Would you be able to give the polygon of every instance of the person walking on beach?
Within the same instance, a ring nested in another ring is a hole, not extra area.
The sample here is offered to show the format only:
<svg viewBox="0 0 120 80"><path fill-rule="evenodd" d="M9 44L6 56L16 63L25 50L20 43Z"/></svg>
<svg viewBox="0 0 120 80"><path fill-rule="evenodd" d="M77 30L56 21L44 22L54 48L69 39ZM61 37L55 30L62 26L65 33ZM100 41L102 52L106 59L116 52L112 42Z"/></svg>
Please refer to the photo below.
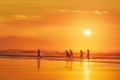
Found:
<svg viewBox="0 0 120 80"><path fill-rule="evenodd" d="M37 57L40 58L41 57L40 54L40 50L38 48L38 52Z"/></svg>
<svg viewBox="0 0 120 80"><path fill-rule="evenodd" d="M87 58L90 59L90 52L88 48L87 51Z"/></svg>
<svg viewBox="0 0 120 80"><path fill-rule="evenodd" d="M84 51L80 50L80 58L83 59L83 52Z"/></svg>
<svg viewBox="0 0 120 80"><path fill-rule="evenodd" d="M73 53L71 49L70 50L69 49L71 58L73 58Z"/></svg>
<svg viewBox="0 0 120 80"><path fill-rule="evenodd" d="M71 58L69 53L66 49L65 51L66 53L66 57L70 59Z"/></svg>

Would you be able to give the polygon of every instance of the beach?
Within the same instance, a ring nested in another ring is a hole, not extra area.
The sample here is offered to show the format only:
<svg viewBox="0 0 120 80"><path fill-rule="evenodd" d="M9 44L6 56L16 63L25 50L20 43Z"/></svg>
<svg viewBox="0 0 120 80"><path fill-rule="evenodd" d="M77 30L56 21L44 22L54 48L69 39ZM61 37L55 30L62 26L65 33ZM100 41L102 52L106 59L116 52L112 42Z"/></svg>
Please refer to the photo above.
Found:
<svg viewBox="0 0 120 80"><path fill-rule="evenodd" d="M76 61L64 60L56 60L38 59L33 59L15 58L0 58L0 80L119 80L120 78L120 63L114 63L114 60L112 63L108 62L97 62L85 60Z"/></svg>
<svg viewBox="0 0 120 80"><path fill-rule="evenodd" d="M0 0L0 80L120 80L120 0Z"/></svg>

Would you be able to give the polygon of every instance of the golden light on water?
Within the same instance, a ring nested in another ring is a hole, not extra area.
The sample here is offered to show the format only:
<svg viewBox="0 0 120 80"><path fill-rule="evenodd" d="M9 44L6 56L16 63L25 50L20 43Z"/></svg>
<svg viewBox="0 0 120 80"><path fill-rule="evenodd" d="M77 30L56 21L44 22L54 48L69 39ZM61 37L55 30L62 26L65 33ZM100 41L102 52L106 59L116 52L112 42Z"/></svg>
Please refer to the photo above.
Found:
<svg viewBox="0 0 120 80"><path fill-rule="evenodd" d="M84 62L83 63L83 68L84 66L83 71L84 69L83 73L87 75L91 74L90 73L89 68L89 63L90 62L86 61Z"/></svg>
<svg viewBox="0 0 120 80"><path fill-rule="evenodd" d="M83 68L84 80L89 80L90 74L89 66L89 62L88 61L84 61L86 62L83 62L83 67L85 68Z"/></svg>

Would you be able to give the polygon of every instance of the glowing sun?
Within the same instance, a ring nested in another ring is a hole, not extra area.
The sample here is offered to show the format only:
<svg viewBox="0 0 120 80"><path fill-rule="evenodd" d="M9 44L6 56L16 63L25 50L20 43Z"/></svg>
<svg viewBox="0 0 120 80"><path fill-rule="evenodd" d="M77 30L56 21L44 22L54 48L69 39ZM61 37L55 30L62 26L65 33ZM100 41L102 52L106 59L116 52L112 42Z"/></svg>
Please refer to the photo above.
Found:
<svg viewBox="0 0 120 80"><path fill-rule="evenodd" d="M91 35L91 30L88 29L84 31L84 34L87 36Z"/></svg>

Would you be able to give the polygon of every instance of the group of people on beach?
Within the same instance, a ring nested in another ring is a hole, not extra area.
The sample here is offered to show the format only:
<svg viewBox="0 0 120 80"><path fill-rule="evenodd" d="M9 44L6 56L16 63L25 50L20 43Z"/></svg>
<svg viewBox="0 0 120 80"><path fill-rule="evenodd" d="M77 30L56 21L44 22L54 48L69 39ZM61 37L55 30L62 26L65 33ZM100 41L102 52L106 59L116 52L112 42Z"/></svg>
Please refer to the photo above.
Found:
<svg viewBox="0 0 120 80"><path fill-rule="evenodd" d="M70 59L71 59L75 58L73 57L73 53L71 49L69 51L65 50L66 54L66 57Z"/></svg>
<svg viewBox="0 0 120 80"><path fill-rule="evenodd" d="M74 52L70 49L69 51L65 50L66 56L67 58L72 59L74 58L73 53ZM87 56L86 56L89 60L90 58L90 51L91 50L87 49ZM83 59L83 50L80 50L80 58ZM38 49L38 51L37 58L41 58L40 51L40 49Z"/></svg>
<svg viewBox="0 0 120 80"><path fill-rule="evenodd" d="M90 58L90 51L91 50L87 49L87 56L86 56L89 60ZM80 58L83 58L83 52L84 51L80 50Z"/></svg>
<svg viewBox="0 0 120 80"><path fill-rule="evenodd" d="M73 51L70 49L69 51L65 50L66 54L66 57L70 59L71 59L75 58L73 56ZM90 58L90 51L91 50L87 49L87 56L86 56L89 60ZM80 58L83 59L83 50L80 50Z"/></svg>

